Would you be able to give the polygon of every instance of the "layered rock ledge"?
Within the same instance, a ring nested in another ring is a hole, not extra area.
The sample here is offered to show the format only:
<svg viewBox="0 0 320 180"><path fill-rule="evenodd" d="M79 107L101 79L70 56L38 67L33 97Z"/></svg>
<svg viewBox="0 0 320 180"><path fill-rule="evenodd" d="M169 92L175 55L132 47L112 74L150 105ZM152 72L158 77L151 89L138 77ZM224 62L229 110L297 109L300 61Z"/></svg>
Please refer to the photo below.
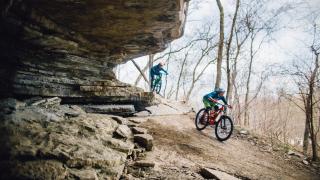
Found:
<svg viewBox="0 0 320 180"><path fill-rule="evenodd" d="M26 0L22 1L16 0L6 0L0 3L1 12L0 31L1 40L0 45L0 87L0 94L5 97L12 96L58 96L69 102L83 102L88 103L115 102L125 104L129 102L147 103L151 101L153 96L139 89L117 81L113 69L117 65L125 62L129 59L164 50L168 42L181 36L183 31L188 1L184 0L159 0L155 1L145 0L138 1L130 0L113 1L109 0L86 0L82 1L62 0Z"/></svg>
<svg viewBox="0 0 320 180"><path fill-rule="evenodd" d="M22 102L12 98L4 99L0 103L0 142L1 146L0 151L0 179L119 179L124 172L128 158L135 160L139 153L143 153L145 148L150 146L150 144L137 145L140 141L134 142L134 132L130 128L138 125L122 117L90 113L86 113L79 107L75 105L60 105L61 99L56 97L55 98L36 100L38 101L29 100ZM152 141L148 142L152 145Z"/></svg>

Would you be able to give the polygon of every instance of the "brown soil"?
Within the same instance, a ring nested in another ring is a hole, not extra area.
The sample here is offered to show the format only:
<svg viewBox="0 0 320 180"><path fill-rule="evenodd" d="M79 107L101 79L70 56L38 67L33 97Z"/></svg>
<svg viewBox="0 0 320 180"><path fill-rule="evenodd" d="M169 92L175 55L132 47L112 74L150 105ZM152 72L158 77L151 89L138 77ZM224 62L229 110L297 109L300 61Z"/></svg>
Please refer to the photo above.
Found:
<svg viewBox="0 0 320 180"><path fill-rule="evenodd" d="M194 114L189 115L153 116L141 125L149 130L149 133L153 135L154 139L154 150L148 153L146 158L151 161L155 162L156 166L153 171L147 175L146 179L163 179L199 179L203 178L198 174L200 167L208 167L222 171L243 179L320 179L320 174L319 170L311 165L304 165L301 159L297 159L289 157L282 151L264 150L258 145L248 140L248 138L241 138L234 134L230 139L224 142L219 142L214 136L214 130L210 127L201 132L196 130L194 124Z"/></svg>

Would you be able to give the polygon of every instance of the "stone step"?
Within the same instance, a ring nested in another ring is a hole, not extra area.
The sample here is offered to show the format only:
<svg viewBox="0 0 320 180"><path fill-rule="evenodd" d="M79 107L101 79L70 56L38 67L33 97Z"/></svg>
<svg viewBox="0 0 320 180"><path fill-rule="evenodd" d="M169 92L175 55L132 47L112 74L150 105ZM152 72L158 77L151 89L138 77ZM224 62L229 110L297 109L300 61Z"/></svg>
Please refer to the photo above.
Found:
<svg viewBox="0 0 320 180"><path fill-rule="evenodd" d="M88 113L92 113L107 114L120 115L124 116L128 116L134 114L136 111L134 105L82 105L81 107Z"/></svg>

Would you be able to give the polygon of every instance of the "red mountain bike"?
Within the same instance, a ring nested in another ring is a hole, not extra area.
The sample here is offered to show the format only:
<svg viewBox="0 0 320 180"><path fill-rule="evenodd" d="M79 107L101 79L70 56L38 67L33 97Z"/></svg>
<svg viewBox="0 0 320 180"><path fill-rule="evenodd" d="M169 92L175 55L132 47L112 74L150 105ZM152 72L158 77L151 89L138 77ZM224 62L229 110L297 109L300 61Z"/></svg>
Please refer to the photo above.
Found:
<svg viewBox="0 0 320 180"><path fill-rule="evenodd" d="M201 130L205 129L208 125L215 126L215 134L218 140L220 141L224 141L228 139L231 135L233 131L233 123L230 117L226 115L226 112L227 106L219 103L216 103L222 106L216 111L212 109L204 108L199 111L196 116L195 123L197 130L201 131Z"/></svg>

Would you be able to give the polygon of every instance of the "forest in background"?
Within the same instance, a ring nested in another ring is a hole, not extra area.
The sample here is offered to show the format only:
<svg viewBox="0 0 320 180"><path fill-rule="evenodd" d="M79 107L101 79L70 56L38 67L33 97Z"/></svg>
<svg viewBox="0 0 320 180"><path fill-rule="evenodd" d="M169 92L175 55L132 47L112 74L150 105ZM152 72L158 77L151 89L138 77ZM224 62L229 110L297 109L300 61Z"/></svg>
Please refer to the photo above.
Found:
<svg viewBox="0 0 320 180"><path fill-rule="evenodd" d="M229 0L225 2L218 0L208 0L204 1L194 0L190 2L184 36L168 45L167 49L163 52L132 60L125 64L118 66L115 70L118 78L122 81L130 83L148 90L149 65L155 65L161 61L165 61L169 75L163 79L164 83L161 93L162 97L186 102L190 104L197 110L202 107L202 96L218 87L226 88L228 101L234 108L229 111L236 124L251 130L256 133L263 135L273 140L281 141L302 151L314 160L318 159L320 139L320 89L319 64L320 42L320 2L316 0L312 1L305 0L295 1L286 0L280 1L250 0ZM145 78L141 75L140 71L144 73Z"/></svg>

